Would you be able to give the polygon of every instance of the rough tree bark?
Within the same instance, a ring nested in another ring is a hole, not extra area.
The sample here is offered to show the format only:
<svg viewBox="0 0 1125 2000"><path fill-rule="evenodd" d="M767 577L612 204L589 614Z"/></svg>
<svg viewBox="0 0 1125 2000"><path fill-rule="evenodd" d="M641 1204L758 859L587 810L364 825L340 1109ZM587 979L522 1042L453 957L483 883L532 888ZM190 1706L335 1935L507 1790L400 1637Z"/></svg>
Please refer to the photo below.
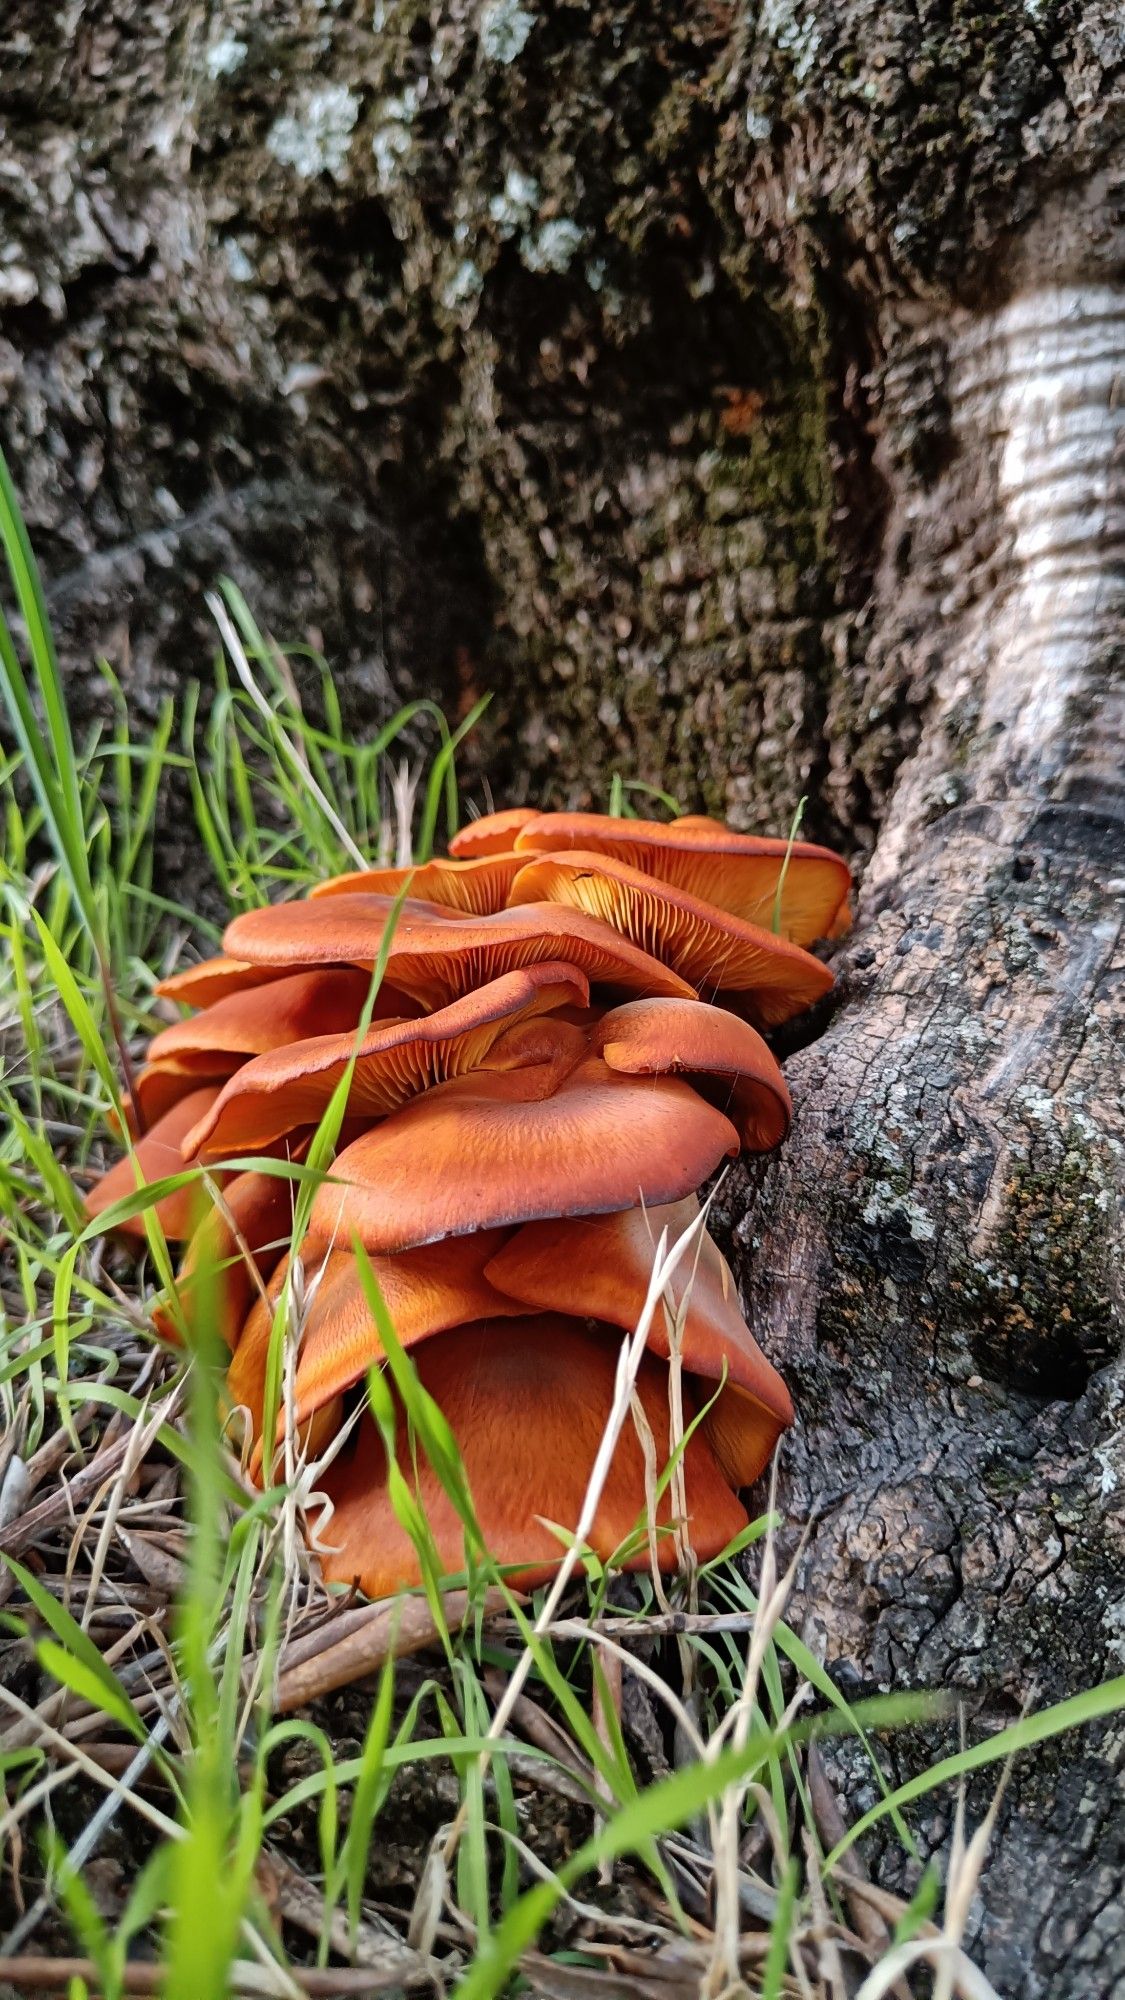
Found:
<svg viewBox="0 0 1125 2000"><path fill-rule="evenodd" d="M1121 1666L1123 1606L1120 1284L1122 899L1125 883L1120 713L1125 505L1125 415L1118 406L1125 293L1062 268L1062 282L1023 291L990 315L953 314L944 330L953 431L949 467L926 495L895 490L890 533L941 550L932 597L913 601L893 560L876 591L889 658L904 629L940 636L940 654L915 753L903 763L868 869L860 924L844 963L845 1003L823 1036L790 1063L799 1108L793 1146L746 1200L727 1202L748 1295L772 1350L788 1355L805 1421L791 1462L793 1511L817 1516L801 1599L828 1652L880 1686L906 1678L973 1693L993 1719L1013 1716L1032 1688L1057 1697ZM1077 1994L1125 1991L1117 1731L1099 1746L1067 1747L1029 1772L1002 1834L989 1884L984 1962L999 1992Z"/></svg>
<svg viewBox="0 0 1125 2000"><path fill-rule="evenodd" d="M802 1408L786 1476L788 1510L817 1521L802 1569L800 1614L851 1682L949 1684L975 1698L979 1727L1120 1668L1125 1646L1119 1254L1122 811L1121 663L1125 645L1125 28L1113 0L760 0L760 4L420 0L115 0L9 0L0 29L0 358L4 434L47 567L78 707L99 647L123 670L137 708L206 658L200 589L229 567L280 634L320 635L362 724L409 692L498 693L479 754L498 795L597 803L614 768L751 826L783 826L806 791L811 832L843 842L861 863L864 889L834 1018L789 1063L799 1111L793 1142L768 1170L727 1184L721 1202L748 1298ZM1031 1762L1017 1777L977 1923L984 1967L1011 2000L1125 1995L1120 1733L1108 1730ZM922 1830L940 1847L945 1807Z"/></svg>

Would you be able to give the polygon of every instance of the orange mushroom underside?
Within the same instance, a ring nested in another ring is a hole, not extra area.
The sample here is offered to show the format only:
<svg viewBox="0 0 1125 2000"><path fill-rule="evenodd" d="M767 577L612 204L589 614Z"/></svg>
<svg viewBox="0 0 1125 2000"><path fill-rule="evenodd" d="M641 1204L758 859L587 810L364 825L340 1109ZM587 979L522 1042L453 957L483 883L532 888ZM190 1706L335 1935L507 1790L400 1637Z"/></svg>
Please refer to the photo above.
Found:
<svg viewBox="0 0 1125 2000"><path fill-rule="evenodd" d="M773 931L801 946L836 934L852 881L846 862L829 850L808 843L735 834L713 819L689 816L670 823L618 819L591 813L546 814L525 821L511 833L514 851L527 855L578 849L619 860L733 916Z"/></svg>
<svg viewBox="0 0 1125 2000"><path fill-rule="evenodd" d="M485 1548L525 1588L551 1578L577 1525L613 1400L618 1342L558 1315L533 1320L486 1322L431 1340L417 1356L418 1379L443 1410L458 1440ZM378 1597L418 1581L418 1557L390 1502L383 1443L371 1416L363 1416L353 1442L328 1469L321 1482L333 1509L319 1525L325 1577ZM631 1424L621 1431L588 1540L602 1562L627 1547L623 1567L646 1568L651 1558L642 1526L651 1489L639 1435ZM716 1556L747 1522L746 1513L724 1478L706 1441L696 1431L683 1455L687 1511L684 1532L700 1559ZM414 1473L405 1417L400 1408L395 1456L408 1474L446 1574L465 1568L465 1530L453 1503L424 1457ZM663 1458L671 1448L666 1369L646 1357L637 1376L637 1394ZM660 1568L673 1569L679 1552L670 1533L671 1501L667 1490L656 1508Z"/></svg>
<svg viewBox="0 0 1125 2000"><path fill-rule="evenodd" d="M778 1025L810 1007L832 987L832 974L821 961L781 936L736 917L611 856L565 851L535 858L515 877L510 894L513 905L550 906L556 902L618 931L637 948L668 965L703 998L717 998L763 1026Z"/></svg>

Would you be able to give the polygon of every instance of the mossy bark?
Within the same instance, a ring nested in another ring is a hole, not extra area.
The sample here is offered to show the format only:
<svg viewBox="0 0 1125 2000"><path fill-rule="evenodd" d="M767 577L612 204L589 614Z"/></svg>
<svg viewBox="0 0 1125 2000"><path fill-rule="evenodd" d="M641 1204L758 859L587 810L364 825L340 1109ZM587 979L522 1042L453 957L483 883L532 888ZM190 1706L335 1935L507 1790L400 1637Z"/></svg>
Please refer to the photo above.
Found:
<svg viewBox="0 0 1125 2000"><path fill-rule="evenodd" d="M1122 547L1122 23L1110 1L763 0L761 5L424 5L422 0L132 0L10 0L0 32L0 368L3 432L49 578L77 712L94 700L89 662L106 651L140 711L209 656L202 590L228 568L275 632L322 644L359 728L411 693L496 697L476 755L497 799L601 804L614 770L750 827L784 828L803 793L810 832L845 844L865 885L834 1019L789 1065L799 1112L793 1142L767 1171L728 1183L720 1198L748 1297L802 1407L785 1505L817 1519L801 1579L807 1627L843 1676L962 1687L988 1723L1120 1668L1125 1637L1117 1252L1121 1141L1111 1039L1120 1000ZM978 1922L984 1965L1011 2000L1077 2000L1125 1991L1117 1739L1107 1732L1018 1773ZM944 1804L923 1831L935 1848L948 1832Z"/></svg>

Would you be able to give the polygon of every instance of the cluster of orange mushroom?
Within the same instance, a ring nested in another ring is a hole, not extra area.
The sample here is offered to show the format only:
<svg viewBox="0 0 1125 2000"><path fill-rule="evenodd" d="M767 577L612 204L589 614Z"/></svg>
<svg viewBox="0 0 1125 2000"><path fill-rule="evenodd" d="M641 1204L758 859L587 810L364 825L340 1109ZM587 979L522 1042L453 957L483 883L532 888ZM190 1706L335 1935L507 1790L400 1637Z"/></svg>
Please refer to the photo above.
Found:
<svg viewBox="0 0 1125 2000"><path fill-rule="evenodd" d="M390 1501L383 1436L363 1404L368 1373L385 1359L356 1247L363 1245L400 1342L456 1435L487 1547L524 1584L550 1576L577 1521L613 1398L618 1355L646 1300L658 1237L678 1237L698 1214L698 1187L732 1155L776 1147L790 1124L790 1094L762 1033L820 1000L833 976L806 947L847 924L848 868L823 847L737 835L712 819L644 820L514 809L474 821L451 842L449 859L334 878L302 901L252 910L229 924L223 954L165 979L158 992L195 1010L154 1037L136 1087L141 1136L87 1197L92 1214L189 1163L207 1167L222 1196L201 1223L187 1187L158 1203L166 1237L186 1242L177 1289L190 1326L193 1273L220 1271L205 1297L230 1350L229 1397L250 1414L253 1477L269 1477L289 1424L328 1461L317 1481L329 1500L320 1541L326 1576L378 1597L419 1581L419 1558ZM671 1281L673 1318L655 1315L635 1392L662 1455L670 1437L670 1339L675 1339L688 1441L682 1460L687 1512L678 1529L701 1560L717 1555L748 1519L738 1495L760 1475L792 1413L787 1389L746 1328L725 1260L704 1232ZM638 1429L626 1425L614 1452L588 1543L603 1562L627 1546L634 1567L651 1559L636 1533L653 1487ZM299 1259L289 1253L292 1179L246 1168L246 1158L301 1157L350 1065L350 1086L334 1164L317 1189ZM404 1413L397 1442L448 1574L465 1567L463 1523L420 1452L412 1465ZM271 1331L285 1286L300 1297L285 1336L297 1343L288 1396L273 1439L262 1437ZM662 1565L676 1560L665 1490L654 1540ZM383 946L383 976L370 1014L372 975Z"/></svg>

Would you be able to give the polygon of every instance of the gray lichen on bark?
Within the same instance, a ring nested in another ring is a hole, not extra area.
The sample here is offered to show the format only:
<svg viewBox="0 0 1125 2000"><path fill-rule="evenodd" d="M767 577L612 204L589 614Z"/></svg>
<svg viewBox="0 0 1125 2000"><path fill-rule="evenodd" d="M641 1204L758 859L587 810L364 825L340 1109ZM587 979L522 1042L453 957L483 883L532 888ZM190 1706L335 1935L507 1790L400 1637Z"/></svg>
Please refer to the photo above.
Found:
<svg viewBox="0 0 1125 2000"><path fill-rule="evenodd" d="M936 0L781 0L668 8L311 0L123 0L9 1L0 30L0 363L4 435L47 568L78 709L96 651L108 650L139 709L207 658L201 590L229 568L278 635L320 638L362 726L408 692L497 693L480 754L500 797L600 803L613 768L747 825L782 827L806 791L811 832L843 841L865 866L860 921L842 960L842 1005L825 1034L789 1062L799 1112L793 1142L766 1172L727 1184L721 1199L741 1279L767 1344L792 1374L803 1418L787 1462L787 1509L818 1519L801 1580L808 1630L842 1674L959 1686L979 1704L977 1727L1120 1667L1125 1638L1121 1497L1119 1125L1122 565L1122 20L1110 0L1024 0L975 9ZM1006 1997L1075 2000L1125 1991L1116 1738L1109 1732L1019 1777L980 1918L983 1959ZM923 1829L940 1846L944 1808Z"/></svg>

